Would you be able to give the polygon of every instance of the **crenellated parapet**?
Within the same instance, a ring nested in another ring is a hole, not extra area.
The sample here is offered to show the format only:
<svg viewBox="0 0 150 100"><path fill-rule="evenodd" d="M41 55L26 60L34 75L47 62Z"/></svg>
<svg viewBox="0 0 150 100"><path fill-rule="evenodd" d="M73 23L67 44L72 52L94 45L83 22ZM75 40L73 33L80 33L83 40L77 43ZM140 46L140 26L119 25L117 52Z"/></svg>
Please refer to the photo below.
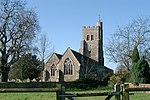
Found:
<svg viewBox="0 0 150 100"><path fill-rule="evenodd" d="M86 29L92 29L90 28L96 29L98 27L96 26L84 26L81 28Z"/></svg>

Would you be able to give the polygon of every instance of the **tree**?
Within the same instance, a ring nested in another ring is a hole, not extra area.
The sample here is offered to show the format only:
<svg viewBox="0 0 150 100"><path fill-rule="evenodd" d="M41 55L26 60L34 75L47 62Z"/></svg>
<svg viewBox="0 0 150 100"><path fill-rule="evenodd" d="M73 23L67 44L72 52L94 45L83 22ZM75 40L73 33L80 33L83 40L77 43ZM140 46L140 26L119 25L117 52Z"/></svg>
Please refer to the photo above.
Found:
<svg viewBox="0 0 150 100"><path fill-rule="evenodd" d="M24 3L19 0L1 0L0 3L0 71L1 75L0 81L6 82L8 78L8 74L10 70L10 67L19 59L20 55L24 54L25 51L29 49L33 39L36 35L37 31L38 33L39 27L37 17L35 11L32 9L24 9L26 8L25 3Z"/></svg>
<svg viewBox="0 0 150 100"><path fill-rule="evenodd" d="M115 87L113 86L117 83L118 84L123 84L125 82L122 81L123 77L122 75L118 74L112 74L114 75L110 76L109 85L113 87Z"/></svg>
<svg viewBox="0 0 150 100"><path fill-rule="evenodd" d="M83 76L83 79L94 79L98 77L94 75L98 74L97 73L96 70L98 65L97 62L89 58L84 59L84 57L82 63L83 65L82 72L81 72Z"/></svg>
<svg viewBox="0 0 150 100"><path fill-rule="evenodd" d="M138 51L137 46L135 46L133 51L132 55L131 59L132 57L132 62L131 77L132 83L136 84L143 83L149 83L149 78L150 80L149 75L150 75L149 72L149 65L147 61L146 61L144 57L139 58L139 54Z"/></svg>
<svg viewBox="0 0 150 100"><path fill-rule="evenodd" d="M29 78L31 80L35 78L39 78L40 74L40 73L42 70L42 63L41 61L37 59L36 55L32 55L30 52L29 54L27 54L21 57L12 67L9 73L9 78L12 79L19 79L23 80Z"/></svg>
<svg viewBox="0 0 150 100"><path fill-rule="evenodd" d="M143 55L147 58L145 58L146 60L149 64L150 66L150 48L147 48L144 52L145 55Z"/></svg>
<svg viewBox="0 0 150 100"><path fill-rule="evenodd" d="M138 50L137 46L135 46L132 53L131 60L132 58L132 63L137 63L139 59L140 59Z"/></svg>
<svg viewBox="0 0 150 100"><path fill-rule="evenodd" d="M144 57L141 57L140 60L139 59L137 63L133 63L132 68L132 72L130 73L132 73L131 77L132 79L132 83L136 84L143 83L149 83L150 81L149 74L150 76L149 71L149 65L147 61L146 61Z"/></svg>
<svg viewBox="0 0 150 100"><path fill-rule="evenodd" d="M134 48L133 45L137 45L140 49L139 50L140 55L144 55L144 51L150 47L150 20L149 18L145 18L139 17L137 19L133 19L133 21L126 26L124 27L118 27L116 33L112 35L111 39L108 40L110 40L107 46L106 47L106 54L109 60L116 63L120 65L122 65L126 66L127 70L130 71L131 63L131 56L133 48ZM148 58L150 58L150 56L145 56Z"/></svg>
<svg viewBox="0 0 150 100"><path fill-rule="evenodd" d="M83 79L88 80L103 80L103 77L105 77L109 76L110 73L112 73L112 70L108 69L105 68L105 66L101 66L98 62L92 59L85 56L82 56L81 59L81 66L82 66L79 73L80 73L81 77L80 75L81 79L85 80Z"/></svg>
<svg viewBox="0 0 150 100"><path fill-rule="evenodd" d="M46 34L42 34L40 38L39 44L39 48L37 48L40 55L40 57L42 61L42 71L44 68L45 64L45 60L46 60L51 56L54 51L54 48L50 41L47 40L49 40ZM42 74L44 73L41 73L41 81L42 79L43 74L42 76Z"/></svg>
<svg viewBox="0 0 150 100"><path fill-rule="evenodd" d="M115 74L120 74L124 75L128 74L128 73L125 66L121 65L119 65L116 67Z"/></svg>

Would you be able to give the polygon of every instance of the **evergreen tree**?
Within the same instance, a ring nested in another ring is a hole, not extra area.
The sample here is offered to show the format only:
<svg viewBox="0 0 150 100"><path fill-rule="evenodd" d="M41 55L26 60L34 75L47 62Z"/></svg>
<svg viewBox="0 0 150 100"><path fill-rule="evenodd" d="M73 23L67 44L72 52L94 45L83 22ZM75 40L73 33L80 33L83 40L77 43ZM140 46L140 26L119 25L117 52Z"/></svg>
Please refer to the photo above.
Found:
<svg viewBox="0 0 150 100"><path fill-rule="evenodd" d="M139 83L137 77L138 79L137 74L138 72L137 67L137 63L132 63L131 76L131 82L134 84L138 84Z"/></svg>
<svg viewBox="0 0 150 100"><path fill-rule="evenodd" d="M137 77L138 79L137 75L138 71L137 67L137 63L139 59L139 53L137 47L138 46L135 46L132 53L131 60L132 58L132 62L131 75L131 80L133 84L138 84L138 80Z"/></svg>
<svg viewBox="0 0 150 100"><path fill-rule="evenodd" d="M137 80L138 78L137 82L142 83L149 83L149 65L147 61L146 61L144 57L141 57L139 61L137 63L137 69L136 67L137 71Z"/></svg>
<svg viewBox="0 0 150 100"><path fill-rule="evenodd" d="M139 60L139 53L137 47L138 46L135 46L132 54L132 63L131 76L131 80L133 84L145 83L149 83L149 65L147 61L146 61L144 57L141 57Z"/></svg>
<svg viewBox="0 0 150 100"><path fill-rule="evenodd" d="M9 74L9 78L12 79L19 79L23 80L28 78L32 80L32 79L37 78L38 78L42 69L41 65L41 61L38 60L36 56L29 53L30 54L27 54L21 57L12 67Z"/></svg>
<svg viewBox="0 0 150 100"><path fill-rule="evenodd" d="M138 62L139 58L140 59L138 50L137 45L136 45L133 50L131 58L132 59L132 63Z"/></svg>

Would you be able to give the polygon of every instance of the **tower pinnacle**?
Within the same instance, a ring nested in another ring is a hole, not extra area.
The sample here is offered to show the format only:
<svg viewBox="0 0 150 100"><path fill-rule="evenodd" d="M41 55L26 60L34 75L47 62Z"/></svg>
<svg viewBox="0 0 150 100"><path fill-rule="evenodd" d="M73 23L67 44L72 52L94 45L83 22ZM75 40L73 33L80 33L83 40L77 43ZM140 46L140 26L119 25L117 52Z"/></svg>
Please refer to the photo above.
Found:
<svg viewBox="0 0 150 100"><path fill-rule="evenodd" d="M97 22L97 25L95 26L101 26L100 13L99 16L98 14L99 18Z"/></svg>
<svg viewBox="0 0 150 100"><path fill-rule="evenodd" d="M97 16L99 16L99 20L97 21L100 21L100 14Z"/></svg>

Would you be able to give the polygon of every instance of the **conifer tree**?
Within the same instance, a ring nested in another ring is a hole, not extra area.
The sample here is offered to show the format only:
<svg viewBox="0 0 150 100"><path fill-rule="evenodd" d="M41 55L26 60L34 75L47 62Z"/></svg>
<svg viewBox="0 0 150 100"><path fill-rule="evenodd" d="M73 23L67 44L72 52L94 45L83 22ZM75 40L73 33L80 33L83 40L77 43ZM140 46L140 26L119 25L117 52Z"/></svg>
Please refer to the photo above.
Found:
<svg viewBox="0 0 150 100"><path fill-rule="evenodd" d="M146 62L145 57L141 57L139 61L137 62L137 66L136 66L138 71L137 71L136 75L137 73L137 80L138 78L137 82L142 83L149 83L149 65L147 61Z"/></svg>
<svg viewBox="0 0 150 100"><path fill-rule="evenodd" d="M132 55L131 59L132 57L132 63L131 76L131 80L133 84L145 83L149 83L149 65L147 61L146 61L144 57L141 57L140 59L139 54L137 47L138 46L135 46L133 51Z"/></svg>
<svg viewBox="0 0 150 100"><path fill-rule="evenodd" d="M134 63L138 61L140 59L138 50L137 45L136 45L133 50L131 58L132 59L132 63Z"/></svg>

